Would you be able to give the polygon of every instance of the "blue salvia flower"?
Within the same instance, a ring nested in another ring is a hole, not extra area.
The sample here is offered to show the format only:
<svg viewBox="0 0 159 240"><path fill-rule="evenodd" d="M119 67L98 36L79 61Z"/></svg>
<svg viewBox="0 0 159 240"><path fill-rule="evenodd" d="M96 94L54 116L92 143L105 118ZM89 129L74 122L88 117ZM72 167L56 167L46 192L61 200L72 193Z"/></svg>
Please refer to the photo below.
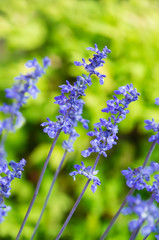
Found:
<svg viewBox="0 0 159 240"><path fill-rule="evenodd" d="M97 71L96 70L97 67L101 67L106 62L103 59L107 58L107 54L111 52L106 46L104 48L102 52L98 49L97 44L95 44L95 48L89 47L86 49L89 50L93 51L97 54L92 55L95 56L91 59L89 59L89 60L90 63L88 65L83 57L82 62L78 62L76 61L74 62L76 66L84 66L85 70L90 73L89 74L89 75L87 78L84 74L83 76L86 80L88 83L88 85L91 85L92 83L90 77L93 74L97 75L98 78L99 76L99 80L100 84L103 84L104 82L104 78L107 76L101 74Z"/></svg>
<svg viewBox="0 0 159 240"><path fill-rule="evenodd" d="M1 224L4 220L4 218L7 214L7 212L11 210L11 207L9 206L4 205L6 204L1 203L3 200L4 199L0 197L0 222Z"/></svg>
<svg viewBox="0 0 159 240"><path fill-rule="evenodd" d="M123 170L121 171L122 175L124 175L127 180L126 183L128 187L138 189L136 190L141 190L149 187L148 182L150 181L150 177L155 171L159 171L159 164L154 162L151 162L150 166L144 168L142 167L135 168L133 171L129 166L128 169L129 170Z"/></svg>
<svg viewBox="0 0 159 240"><path fill-rule="evenodd" d="M93 48L89 48L87 49L91 50L95 51L96 53L92 59L88 59L91 63L90 64L86 64L84 59L83 63L75 62L75 65L78 66L84 65L85 69L89 74L88 76L83 74L82 76L78 76L76 80L73 85L67 80L66 79L66 84L64 84L60 86L61 90L61 95L55 97L55 104L58 104L60 109L59 110L60 115L56 117L57 121L56 122L52 121L48 118L47 117L47 122L42 123L41 126L46 127L42 130L46 133L47 133L50 138L54 138L59 130L63 131L66 135L71 133L73 128L76 127L78 122L81 122L84 128L88 130L88 122L90 122L82 117L84 102L80 97L85 95L85 91L87 88L87 84L89 87L92 83L91 80L91 76L92 74L96 74L100 79L100 83L102 82L101 78L105 77L96 71L96 68L102 66L105 61L103 59L107 57L107 55L110 51L106 46L101 53L100 51L99 51L96 44L95 45L95 49L93 50Z"/></svg>
<svg viewBox="0 0 159 240"><path fill-rule="evenodd" d="M111 112L112 116L107 119L101 118L99 122L93 125L95 126L94 131L90 131L87 135L95 137L96 138L90 141L92 147L90 147L86 150L82 151L81 153L83 157L88 157L91 153L96 152L100 155L107 157L106 151L111 149L118 139L117 135L118 131L118 125L117 125L121 120L125 119L126 115L129 111L127 110L126 109L131 102L137 100L140 94L136 92L138 91L132 86L134 85L130 84L119 88L115 93L124 95L124 98L120 101L115 95L113 100L108 100L107 103L107 107L102 110L104 112ZM88 168L89 169L91 174L98 174L97 173L93 168L89 166L86 169L83 163L82 161L82 166L78 165L74 165L74 166L77 171L74 171L69 174L74 177L74 181L75 179L75 175L79 174L84 175L84 174ZM92 191L95 192L97 185L101 185L100 184L96 184L95 189L93 185L93 187ZM85 176L91 180L92 175L91 175L90 179L86 174ZM82 170L84 170L84 173L83 172Z"/></svg>
<svg viewBox="0 0 159 240"><path fill-rule="evenodd" d="M149 142L152 142L157 141L158 145L159 143L159 123L156 123L154 119L152 117L152 121L150 120L145 120L144 122L146 123L145 128L147 130L151 130L151 128L154 132L158 132L157 133L156 135L152 135L149 139ZM156 98L155 100L155 104L158 105L159 105L159 98Z"/></svg>
<svg viewBox="0 0 159 240"><path fill-rule="evenodd" d="M141 234L145 236L149 234L153 231L153 233L156 229L155 220L158 219L159 215L159 210L157 206L153 203L149 201L145 201L141 200L141 196L139 194L135 197L136 196L129 196L127 199L128 203L128 207L124 208L122 211L123 214L126 215L133 213L137 214L138 218L138 219L131 220L129 223L129 229L131 232L135 230L143 224L143 225L141 228Z"/></svg>
<svg viewBox="0 0 159 240"><path fill-rule="evenodd" d="M75 129L72 129L72 132L70 133L69 140L66 141L65 139L62 144L63 149L68 150L66 151L70 152L74 151L73 146L73 144L78 136L80 135L76 133Z"/></svg>
<svg viewBox="0 0 159 240"><path fill-rule="evenodd" d="M22 105L26 104L26 102L30 95L34 98L36 98L37 94L39 91L37 87L36 88L36 84L39 78L40 77L45 73L44 69L49 65L50 65L50 61L48 57L43 58L43 68L40 66L36 59L30 60L24 65L29 68L34 68L34 70L24 75L22 74L19 76L15 78L15 84L11 87L13 88L7 89L5 90L6 94L6 98L13 99L13 104L9 105L5 103L1 106L0 107L0 111L4 113L6 116L10 115L10 117L6 117L3 121L0 121L0 134L1 134L3 130L12 131L14 131L16 127L20 126L23 121L22 113L18 110L20 109Z"/></svg>
<svg viewBox="0 0 159 240"><path fill-rule="evenodd" d="M117 135L118 131L118 127L117 124L121 121L125 119L127 113L129 113L129 110L126 110L126 109L130 103L137 100L139 95L141 94L137 93L137 92L136 88L133 88L133 84L128 85L128 83L126 86L120 87L117 91L113 91L117 94L121 94L125 97L124 98L120 100L114 95L112 100L108 100L107 103L107 107L103 109L102 108L102 112L106 112L109 113L109 111L112 115L108 119L108 120L101 118L99 123L94 124L95 128L94 127L94 131L89 132L87 135L91 136L95 136L96 138L90 142L92 146L93 147L90 147L86 150L82 151L82 156L87 157L93 152L98 152L98 153L103 155L103 156L107 157L106 151L110 149L116 144L116 140L118 139Z"/></svg>
<svg viewBox="0 0 159 240"><path fill-rule="evenodd" d="M158 105L159 105L159 98L156 98L155 100L155 104Z"/></svg>
<svg viewBox="0 0 159 240"><path fill-rule="evenodd" d="M147 120L143 121L148 125L145 125L145 129L147 130L151 130L151 129L155 132L159 131L159 123L156 123L152 117L152 122L151 120Z"/></svg>
<svg viewBox="0 0 159 240"><path fill-rule="evenodd" d="M25 163L26 165L26 161L27 160L23 159L18 163L12 161L8 164L10 165L8 166L7 162L6 164L0 164L0 193L1 197L3 195L5 197L9 197L11 188L10 189L11 183L11 181L15 178L21 178L22 174L22 172L24 169ZM12 168L12 172L9 168L9 166ZM5 176L1 176L1 175L5 174Z"/></svg>
<svg viewBox="0 0 159 240"><path fill-rule="evenodd" d="M154 175L155 181L154 180L152 186L148 185L150 186L147 186L147 191L151 192L152 196L153 198L154 196L154 198L158 203L159 201L159 174L155 174L157 175Z"/></svg>
<svg viewBox="0 0 159 240"><path fill-rule="evenodd" d="M98 170L96 170L92 172L92 167L88 166L89 167L85 167L84 163L85 162L81 161L81 166L79 165L74 165L74 168L77 170L72 172L68 175L73 176L73 179L76 180L75 176L78 174L83 175L94 182L93 183L91 186L91 189L93 193L96 191L97 187L97 185L101 185L101 183L98 177L94 176L98 173Z"/></svg>
<svg viewBox="0 0 159 240"><path fill-rule="evenodd" d="M6 216L7 212L11 209L10 207L5 205L4 202L4 198L8 198L9 197L11 193L10 194L11 187L11 183L14 178L21 178L22 174L22 172L24 169L25 163L26 165L26 161L27 160L23 159L18 163L12 161L8 164L3 162L4 161L0 162L0 223L4 220L4 216ZM9 169L9 165L12 169L12 170Z"/></svg>
<svg viewBox="0 0 159 240"><path fill-rule="evenodd" d="M5 90L6 94L6 98L13 100L11 105L5 103L0 107L0 111L3 112L6 117L3 121L0 121L0 133L1 137L0 146L0 222L2 222L7 213L11 209L4 204L4 198L9 197L11 188L11 183L14 178L21 178L22 172L24 167L26 163L25 159L23 159L18 163L12 161L8 164L6 160L6 154L4 146L6 138L8 132L13 131L23 123L23 117L20 111L20 109L26 102L30 95L35 99L39 91L36 85L39 78L45 73L44 69L50 65L50 61L48 57L43 58L43 67L40 66L36 59L30 60L26 63L26 68L33 68L32 72L30 72L24 75L22 74L15 78L15 83L12 87ZM12 170L9 169L12 168Z"/></svg>

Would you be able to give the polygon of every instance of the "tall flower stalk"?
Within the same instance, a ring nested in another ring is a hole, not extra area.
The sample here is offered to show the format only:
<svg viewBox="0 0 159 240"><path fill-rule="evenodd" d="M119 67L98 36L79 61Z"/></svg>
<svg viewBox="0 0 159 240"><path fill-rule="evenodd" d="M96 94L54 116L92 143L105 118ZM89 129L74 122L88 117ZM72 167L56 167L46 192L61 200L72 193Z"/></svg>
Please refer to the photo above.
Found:
<svg viewBox="0 0 159 240"><path fill-rule="evenodd" d="M159 164L151 162L150 166L146 167L146 166L151 155L157 143L159 144L159 124L155 122L153 118L151 122L151 120L145 120L146 126L145 124L145 128L146 130L150 130L152 129L156 134L151 136L148 141L153 143L152 144L143 164L142 167L139 167L133 170L129 167L128 170L123 170L122 173L125 177L127 180L127 186L131 188L131 189L125 198L119 209L108 226L106 230L100 239L100 240L104 240L107 236L111 228L115 222L117 218L121 212L125 212L123 209L129 198L130 200L132 195L135 189L140 190L146 189L147 191L152 193L152 199L154 200L155 199L158 203L159 201L159 194L158 189L159 183L158 185L159 179L159 175L155 175L155 180L157 181L154 181L152 186L151 187L148 183L150 180L150 175L156 171L159 171ZM145 221L145 217L139 224L140 225L136 225L130 238L131 240L135 239L142 225ZM152 224L151 222L152 227L146 228L146 231L144 235L149 235L153 230L154 232L154 220ZM159 106L159 98L156 98L155 104ZM130 229L132 229L131 226Z"/></svg>
<svg viewBox="0 0 159 240"><path fill-rule="evenodd" d="M6 158L7 154L5 151L5 142L7 138L9 132L15 132L17 128L21 126L24 120L24 119L20 110L23 105L26 104L28 98L31 96L35 99L39 91L36 85L39 78L45 73L44 68L45 70L49 64L50 66L50 61L46 56L43 60L43 67L40 66L36 59L30 60L24 65L28 68L33 68L33 70L28 73L24 75L22 74L15 78L15 82L12 87L5 90L6 94L6 98L10 99L11 103L10 104L4 103L0 108L0 112L2 112L4 117L0 122L0 138L1 136L0 143L0 222L2 222L7 213L11 208L5 205L4 200L10 196L11 182L16 178L21 178L24 167L26 163L26 159L22 159L18 164L14 161L7 162Z"/></svg>
<svg viewBox="0 0 159 240"><path fill-rule="evenodd" d="M130 103L137 100L139 95L140 95L131 83L130 85L127 85L119 88L115 93L117 95L123 95L124 98L120 100L114 95L112 100L107 100L107 107L101 111L113 114L107 120L101 117L100 122L93 125L95 126L94 130L88 133L89 136L95 136L95 139L91 140L92 147L90 147L86 150L82 151L82 157L88 157L93 152L97 152L98 154L93 167L89 166L85 167L83 160L81 163L83 165L74 165L74 168L77 170L70 173L70 176L73 176L74 180L77 174L83 175L88 179L80 195L69 214L58 235L55 240L58 240L62 234L72 216L75 211L85 192L90 182L93 181L93 184L91 185L91 189L93 193L97 190L97 186L101 184L100 180L95 176L98 172L96 169L97 164L101 155L107 157L106 151L111 149L116 143L118 130L118 123L125 119L126 115L130 111L126 110Z"/></svg>
<svg viewBox="0 0 159 240"><path fill-rule="evenodd" d="M87 177L88 179L80 195L74 205L68 216L63 225L58 235L55 240L58 240L61 236L63 232L70 220L82 198L91 180L95 183L95 186L91 185L94 187L91 188L93 192L95 188L96 190L96 186L97 184L100 185L100 182L98 178L93 176L96 174L94 170L99 160L100 156L100 154L98 154L94 164L93 168L90 168L90 166L88 171L88 168L85 168L84 164L82 164L83 166L83 170L87 173ZM96 183L97 180L98 183ZM87 172L89 171L89 173ZM94 180L95 178L95 181Z"/></svg>

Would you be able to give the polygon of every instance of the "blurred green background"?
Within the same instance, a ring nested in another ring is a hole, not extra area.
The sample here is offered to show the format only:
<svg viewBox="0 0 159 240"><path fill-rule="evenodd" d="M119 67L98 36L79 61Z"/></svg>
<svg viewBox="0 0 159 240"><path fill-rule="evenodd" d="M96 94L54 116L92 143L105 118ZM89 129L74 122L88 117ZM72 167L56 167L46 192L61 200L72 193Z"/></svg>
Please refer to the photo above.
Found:
<svg viewBox="0 0 159 240"><path fill-rule="evenodd" d="M23 107L22 112L26 120L25 124L15 133L9 134L6 144L6 148L8 161L12 160L19 161L23 156L27 161L22 180L14 180L12 187L12 193L10 198L6 200L6 204L11 205L12 209L8 214L5 221L0 225L0 240L6 240L15 239L31 199L44 162L52 142L42 130L41 124L48 116L53 121L58 113L58 106L54 104L54 97L60 93L58 86L64 83L67 78L72 84L78 75L84 73L83 68L74 66L73 61L80 61L82 57L86 59L93 54L85 49L97 43L100 50L106 45L112 52L108 57L105 65L99 72L108 75L102 87L96 78L93 79L93 85L87 89L86 104L83 115L90 120L90 129L93 129L93 123L97 122L100 117L108 117L99 111L105 107L106 101L112 97L114 90L123 85L133 83L141 95L139 100L130 106L130 112L125 120L119 125L119 138L118 143L108 154L107 159L101 158L98 165L99 172L98 176L102 183L94 195L88 188L79 206L61 238L65 240L95 240L99 238L117 210L128 191L124 178L120 172L128 167L136 167L142 164L151 144L147 142L151 133L144 131L144 119L149 119L153 117L159 122L158 107L154 105L155 98L159 96L159 0L149 0L41 0L0 0L0 104L5 100L4 89L12 86L14 77L26 71L24 65L26 61L35 57L41 62L44 56L51 58L51 66L44 77L37 83L41 92L36 100L30 99L27 105ZM90 139L79 124L77 131L80 135L75 144L75 151L69 154L60 173L41 223L37 233L35 239L51 240L55 238L74 203L81 191L86 181L84 177L78 176L75 183L68 174L73 170L73 164L79 164L83 159L80 152L88 147ZM48 167L37 199L22 234L21 239L25 240L30 238L55 171L63 154L61 143L67 137L62 134L59 139ZM128 239L130 235L128 228L128 221L133 217L121 215L112 229L107 239L111 240ZM159 150L157 146L150 160L158 161ZM95 154L85 161L86 166L94 163ZM144 239L140 234L137 239ZM149 239L154 239L152 234Z"/></svg>

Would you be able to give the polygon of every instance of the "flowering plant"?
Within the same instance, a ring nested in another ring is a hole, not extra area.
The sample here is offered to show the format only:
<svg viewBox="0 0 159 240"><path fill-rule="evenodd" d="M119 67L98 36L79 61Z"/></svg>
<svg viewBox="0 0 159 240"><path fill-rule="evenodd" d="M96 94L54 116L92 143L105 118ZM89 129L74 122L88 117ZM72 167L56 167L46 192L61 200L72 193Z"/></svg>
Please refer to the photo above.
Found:
<svg viewBox="0 0 159 240"><path fill-rule="evenodd" d="M49 152L44 164L32 199L21 226L16 238L16 240L20 239L22 232L39 191L40 186L49 161L61 133L68 135L68 139L64 140L62 144L64 151L63 156L57 169L53 177L51 185L41 212L33 233L30 239L33 239L38 229L42 217L52 190L67 154L74 151L73 145L76 139L79 135L75 129L80 122L84 129L88 130L89 121L82 116L85 103L86 93L87 88L93 84L92 76L95 75L99 80L100 85L104 84L105 75L101 74L97 69L103 66L108 55L111 51L105 46L101 52L96 43L94 48L90 47L86 49L94 52L93 57L88 62L84 59L80 62L76 61L73 63L77 66L83 66L87 74L82 74L82 76L77 76L76 80L72 85L67 79L66 84L60 85L61 90L61 94L55 97L55 104L59 104L59 114L54 121L47 117L47 121L42 123L43 130L53 141ZM159 163L151 162L148 166L148 161L155 146L159 141L159 124L153 120L145 120L146 125L145 130L152 130L156 133L148 139L152 144L148 153L142 166L133 169L129 166L127 170L122 170L122 175L125 176L127 185L130 189L121 206L100 238L101 240L105 239L120 213L127 214L135 213L139 219L131 220L129 224L129 229L131 233L130 240L136 239L140 228L145 240L153 231L156 235L156 239L159 239L158 222L159 224L159 210L155 202L159 202L159 174L157 174L159 167ZM85 166L84 161L81 161L81 165L78 163L74 165L75 170L69 173L75 181L78 174L86 177L87 181L78 198L71 210L56 238L58 240L67 226L84 194L90 182L92 181L91 187L91 191L95 194L97 187L103 184L97 176L101 177L96 168L101 156L107 159L107 151L111 149L117 144L120 122L124 120L129 112L128 108L130 103L137 101L140 95L134 87L132 82L114 91L113 97L106 102L106 107L101 110L106 116L94 124L94 130L86 134L91 137L90 144L91 146L81 152L82 157L86 158L96 154L96 157L92 166ZM45 72L44 70L50 65L50 61L46 56L43 60L43 68L39 65L36 59L31 60L26 63L26 67L35 69L30 73L14 78L16 82L11 89L6 89L6 97L13 100L11 105L5 103L0 107L0 111L7 115L0 123L0 132L1 136L0 151L0 222L4 221L4 217L10 209L3 201L10 196L11 183L14 178L21 178L26 162L24 158L18 163L11 161L8 163L6 159L5 142L10 131L14 132L18 127L22 126L24 119L19 109L25 104L30 95L35 99L39 91L36 85L37 81ZM135 190L140 191L146 191L149 195L149 199L143 201L140 195L134 196L133 194ZM156 104L159 105L159 98L156 98ZM123 207L128 204L126 208Z"/></svg>

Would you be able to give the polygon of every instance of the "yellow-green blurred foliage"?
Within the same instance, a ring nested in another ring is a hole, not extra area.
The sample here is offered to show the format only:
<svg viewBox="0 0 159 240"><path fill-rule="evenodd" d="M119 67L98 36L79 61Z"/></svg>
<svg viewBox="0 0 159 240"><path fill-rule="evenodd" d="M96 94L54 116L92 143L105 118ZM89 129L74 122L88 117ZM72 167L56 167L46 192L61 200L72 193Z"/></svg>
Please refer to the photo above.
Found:
<svg viewBox="0 0 159 240"><path fill-rule="evenodd" d="M60 93L59 87L67 78L72 84L77 75L83 74L83 68L74 66L73 61L80 61L82 57L87 59L93 53L86 51L86 47L93 46L96 42L100 50L106 45L110 48L112 52L106 61L105 65L100 72L108 75L103 86L99 85L98 80L94 77L92 86L87 89L87 95L85 99L86 104L83 115L90 120L90 129L93 129L93 124L101 117L107 116L99 111L105 107L106 101L111 98L115 89L122 85L133 83L141 95L140 99L129 107L130 112L125 120L119 125L119 142L108 154L107 159L101 158L98 167L99 171L98 176L102 183L95 194L88 189L61 239L66 240L95 240L99 238L117 210L128 191L124 178L119 171L129 166L136 167L142 164L150 146L148 139L151 133L147 133L144 129L144 119L149 119L153 117L158 121L158 107L154 105L154 99L159 96L159 38L159 0L149 0L22 0L18 1L12 0L0 0L0 104L5 100L4 89L12 86L14 77L25 71L24 65L26 61L35 57L40 61L45 56L51 57L51 66L44 77L39 81L38 86L41 92L36 100L30 100L22 110L26 120L25 124L15 133L9 134L6 144L8 162L13 159L19 161L23 156L27 161L22 180L13 180L11 197L5 202L13 208L8 214L5 221L0 225L0 240L6 240L15 239L17 233L34 191L43 164L52 142L42 131L40 124L48 117L54 120L58 112L58 107L54 103L54 97ZM68 174L73 168L73 164L79 164L83 159L80 152L88 147L90 139L80 125L77 129L80 135L75 144L75 151L68 155L55 186L35 239L50 240L55 238L67 215L81 191L86 181L84 177L78 177L75 183ZM61 144L65 137L63 133L59 139L46 172L39 194L22 235L21 240L29 239L32 233L54 173L61 159L63 152ZM120 216L117 222L111 231L108 238L110 240L129 239L128 222L132 217ZM158 151L157 146L150 160L158 161ZM86 165L94 162L95 154L85 161ZM140 234L138 239L142 239Z"/></svg>

